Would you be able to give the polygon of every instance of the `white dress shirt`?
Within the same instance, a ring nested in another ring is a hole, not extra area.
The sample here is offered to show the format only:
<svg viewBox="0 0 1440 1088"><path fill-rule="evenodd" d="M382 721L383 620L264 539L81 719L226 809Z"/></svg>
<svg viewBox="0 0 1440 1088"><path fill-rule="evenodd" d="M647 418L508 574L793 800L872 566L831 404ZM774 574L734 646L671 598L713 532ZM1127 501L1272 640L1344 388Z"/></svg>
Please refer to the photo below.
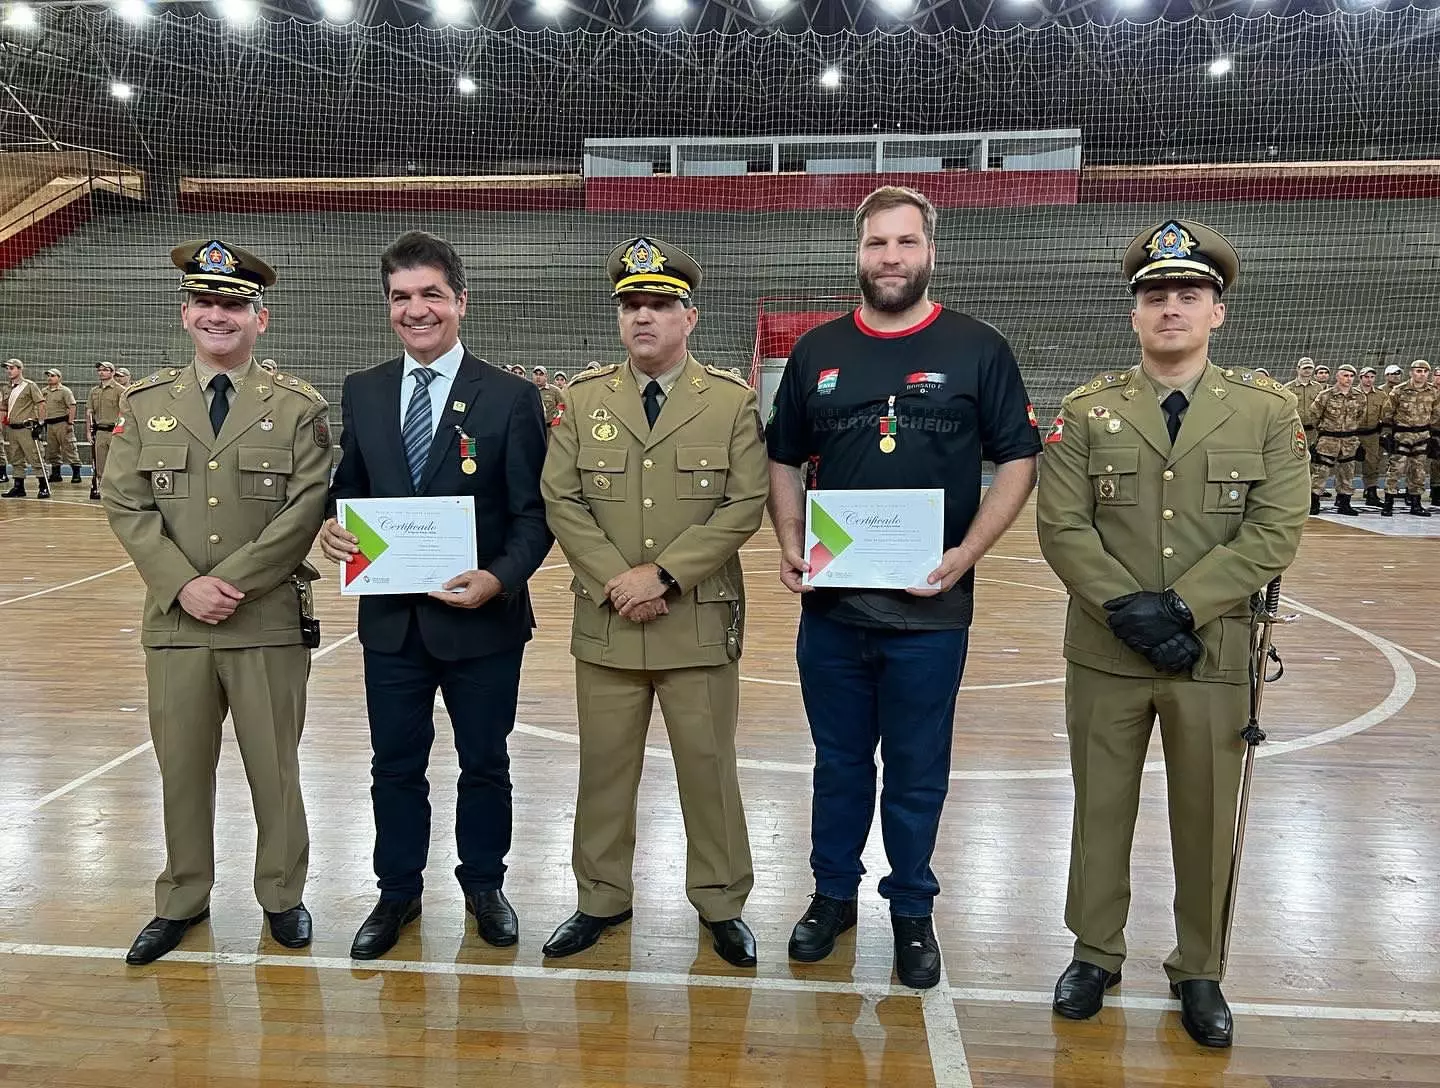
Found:
<svg viewBox="0 0 1440 1088"><path fill-rule="evenodd" d="M449 402L449 394L465 352L463 344L457 340L453 348L430 364L428 368L435 376L429 383L428 389L431 405L432 439L439 426L443 413ZM403 434L405 416L416 386L420 383L410 375L422 365L406 353L404 357L400 398L398 408L401 433Z"/></svg>

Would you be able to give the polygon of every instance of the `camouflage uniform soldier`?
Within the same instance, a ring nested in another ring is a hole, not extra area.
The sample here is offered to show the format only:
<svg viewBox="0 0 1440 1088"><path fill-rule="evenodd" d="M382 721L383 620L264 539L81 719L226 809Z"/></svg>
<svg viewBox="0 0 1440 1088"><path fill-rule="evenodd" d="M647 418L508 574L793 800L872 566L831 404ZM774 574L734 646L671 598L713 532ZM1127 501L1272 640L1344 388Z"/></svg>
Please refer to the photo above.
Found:
<svg viewBox="0 0 1440 1088"><path fill-rule="evenodd" d="M1360 436L1369 401L1365 393L1353 385L1357 371L1352 364L1339 365L1334 386L1323 389L1312 402L1317 442L1311 470L1311 515L1320 514L1320 499L1327 479L1333 470L1336 483L1336 513L1349 516L1359 516L1351 504L1356 465L1361 444Z"/></svg>
<svg viewBox="0 0 1440 1088"><path fill-rule="evenodd" d="M1360 430L1361 466L1364 488L1364 504L1368 507L1380 508L1382 504L1378 493L1384 467L1384 462L1379 443L1380 422L1383 417L1388 400L1388 394L1384 388L1375 386L1376 369L1367 365L1359 371L1358 389L1365 395L1367 403Z"/></svg>
<svg viewBox="0 0 1440 1088"><path fill-rule="evenodd" d="M1431 367L1427 360L1417 359L1411 365L1411 381L1396 388L1390 395L1390 403L1381 424L1381 448L1391 455L1381 516L1392 516L1394 500L1402 474L1406 482L1409 513L1428 518L1431 512L1421 505L1421 496L1426 483L1427 451L1437 404L1437 390L1429 382Z"/></svg>

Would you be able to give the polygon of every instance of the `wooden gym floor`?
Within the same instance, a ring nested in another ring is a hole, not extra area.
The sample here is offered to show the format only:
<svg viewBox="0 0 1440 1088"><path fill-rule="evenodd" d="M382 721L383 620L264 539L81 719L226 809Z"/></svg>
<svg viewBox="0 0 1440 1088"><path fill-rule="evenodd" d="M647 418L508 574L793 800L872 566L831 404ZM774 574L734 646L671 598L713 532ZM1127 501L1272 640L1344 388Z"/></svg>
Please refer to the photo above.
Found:
<svg viewBox="0 0 1440 1088"><path fill-rule="evenodd" d="M346 958L352 934L372 903L367 739L354 608L327 579L318 595L325 640L315 659L303 762L313 841L308 903L317 921L314 947L296 954L270 942L249 887L254 829L238 753L229 740L221 760L217 828L221 859L211 921L188 934L181 951L146 969L126 968L122 953L152 911L152 880L162 864L158 775L149 749L138 622L142 584L82 488L59 484L56 501L8 500L0 506L0 628L6 633L0 706L0 1082L27 1085L532 1085L850 1086L1229 1085L1241 1086L1440 1085L1440 631L1434 545L1313 520L1284 593L1299 622L1277 631L1288 674L1266 697L1269 743L1257 771L1233 962L1226 988L1238 1021L1233 1052L1202 1051L1185 1036L1159 966L1174 940L1162 773L1148 774L1133 867L1134 896L1125 979L1092 1023L1052 1018L1048 994L1071 949L1062 921L1070 816L1059 642L1065 596L1039 556L1029 510L980 568L978 621L957 714L953 784L935 864L945 889L935 913L947 975L923 998L892 982L889 923L874 883L885 865L875 832L858 928L825 964L793 965L784 956L789 929L806 904L810 747L792 655L798 604L778 586L768 527L745 550L752 610L742 686L741 769L758 879L746 913L760 940L760 968L737 971L715 957L683 895L684 834L658 715L642 795L635 920L583 955L546 967L539 946L574 906L569 861L576 755L566 566L557 550L531 584L541 627L527 655L513 756L517 829L507 889L522 921L518 948L491 950L463 925L451 829L455 759L442 727L433 762L434 838L424 916L386 960L362 966Z"/></svg>

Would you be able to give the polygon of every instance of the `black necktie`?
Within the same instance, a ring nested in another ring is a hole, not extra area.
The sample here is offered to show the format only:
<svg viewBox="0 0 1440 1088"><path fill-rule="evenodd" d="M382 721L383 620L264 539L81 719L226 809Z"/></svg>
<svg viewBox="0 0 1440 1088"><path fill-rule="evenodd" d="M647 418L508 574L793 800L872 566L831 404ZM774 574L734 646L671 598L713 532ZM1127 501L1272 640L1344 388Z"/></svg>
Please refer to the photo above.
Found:
<svg viewBox="0 0 1440 1088"><path fill-rule="evenodd" d="M1162 402L1161 406L1166 415L1166 427L1173 446L1181 426L1181 417L1188 405L1188 400L1181 390L1173 390Z"/></svg>
<svg viewBox="0 0 1440 1088"><path fill-rule="evenodd" d="M224 374L219 374L212 378L208 388L214 393L209 409L209 416L214 432L218 437L230 407L227 392L232 386L231 380Z"/></svg>
<svg viewBox="0 0 1440 1088"><path fill-rule="evenodd" d="M652 429L661 410L660 396L662 391L658 381L652 379L645 388L643 392L644 409L648 423Z"/></svg>

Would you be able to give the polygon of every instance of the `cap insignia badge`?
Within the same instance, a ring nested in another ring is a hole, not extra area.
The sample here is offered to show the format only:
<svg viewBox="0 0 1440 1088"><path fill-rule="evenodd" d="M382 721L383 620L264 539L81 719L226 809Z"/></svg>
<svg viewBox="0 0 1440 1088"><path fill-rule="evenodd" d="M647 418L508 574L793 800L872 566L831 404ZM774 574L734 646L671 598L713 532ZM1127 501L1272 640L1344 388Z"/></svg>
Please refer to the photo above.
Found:
<svg viewBox="0 0 1440 1088"><path fill-rule="evenodd" d="M645 273L662 272L668 257L648 239L638 238L626 251L621 259L629 273Z"/></svg>
<svg viewBox="0 0 1440 1088"><path fill-rule="evenodd" d="M200 271L208 273L231 274L236 270L236 261L232 254L218 241L212 241L207 244L196 254L195 259Z"/></svg>
<svg viewBox="0 0 1440 1088"><path fill-rule="evenodd" d="M1151 238L1149 244L1149 252L1151 259L1156 261L1168 258L1190 258L1195 244L1191 235L1174 220L1163 225Z"/></svg>

